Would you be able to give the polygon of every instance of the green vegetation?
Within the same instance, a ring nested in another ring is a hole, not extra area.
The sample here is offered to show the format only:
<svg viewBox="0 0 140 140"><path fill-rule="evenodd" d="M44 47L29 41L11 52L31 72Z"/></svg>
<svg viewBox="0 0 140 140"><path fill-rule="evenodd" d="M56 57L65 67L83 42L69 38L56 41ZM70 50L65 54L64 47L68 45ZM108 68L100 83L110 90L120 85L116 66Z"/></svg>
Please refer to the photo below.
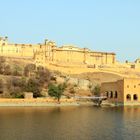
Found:
<svg viewBox="0 0 140 140"><path fill-rule="evenodd" d="M35 98L43 96L41 94L41 87L39 81L36 79L29 79L26 85L25 89L25 91L34 93L33 94L34 99Z"/></svg>
<svg viewBox="0 0 140 140"><path fill-rule="evenodd" d="M36 68L35 64L27 64L24 69L24 75L30 77L32 73L34 73L36 69Z"/></svg>
<svg viewBox="0 0 140 140"><path fill-rule="evenodd" d="M16 98L24 98L23 93L25 85L26 84L23 78L11 77L11 78L7 80L7 89L11 96L11 97Z"/></svg>
<svg viewBox="0 0 140 140"><path fill-rule="evenodd" d="M75 96L75 94L78 94L79 88L77 84L72 84L68 83L69 79L70 78L65 75L63 75L59 72L58 71L51 73L48 69L41 66L36 67L36 65L32 63L23 62L13 58L12 60L8 58L2 57L0 57L0 97L22 98L24 98L24 93L28 92L32 92L34 98L47 96L46 95L48 90L48 95L52 97L55 97L58 101L59 102L62 95L69 98ZM91 85L91 87L89 87L93 94L95 95L99 95L100 93L100 88L98 85L93 89ZM58 74L61 80L63 81L57 79ZM64 82L63 85L59 83Z"/></svg>
<svg viewBox="0 0 140 140"><path fill-rule="evenodd" d="M62 96L64 91L66 87L65 84L53 85L55 84L50 84L49 87L48 93L51 97L55 97L58 101L59 103L61 96Z"/></svg>
<svg viewBox="0 0 140 140"><path fill-rule="evenodd" d="M17 65L15 65L14 64L13 69L12 75L15 76L22 76L23 71L21 67Z"/></svg>
<svg viewBox="0 0 140 140"><path fill-rule="evenodd" d="M35 64L29 63L22 64L16 63L19 61L12 61L9 59L4 58L6 57L0 57L0 94L5 93L10 95L7 97L18 98L24 98L24 92L31 92L33 93L33 97L37 98L42 96L41 92L45 89L47 90L48 88L49 82L50 84L51 75L48 69L45 68L41 66L37 67L36 66Z"/></svg>
<svg viewBox="0 0 140 140"><path fill-rule="evenodd" d="M100 95L100 91L101 89L100 85L96 85L91 91L93 95L98 96Z"/></svg>

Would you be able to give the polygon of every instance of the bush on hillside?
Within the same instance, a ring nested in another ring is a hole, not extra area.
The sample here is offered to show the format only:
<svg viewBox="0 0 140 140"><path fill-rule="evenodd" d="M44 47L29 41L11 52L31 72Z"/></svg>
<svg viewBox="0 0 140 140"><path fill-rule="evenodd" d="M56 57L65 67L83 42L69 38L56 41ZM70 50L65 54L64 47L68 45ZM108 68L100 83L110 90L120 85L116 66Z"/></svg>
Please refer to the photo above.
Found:
<svg viewBox="0 0 140 140"><path fill-rule="evenodd" d="M12 70L10 65L6 65L4 68L4 70L3 74L6 75L11 75L12 74Z"/></svg>
<svg viewBox="0 0 140 140"><path fill-rule="evenodd" d="M58 101L59 103L61 96L62 96L65 89L65 85L63 84L56 85L52 84L50 85L49 86L48 93L51 97L55 97Z"/></svg>
<svg viewBox="0 0 140 140"><path fill-rule="evenodd" d="M27 64L24 69L24 75L30 77L31 76L31 72L32 74L36 69L36 65L34 64Z"/></svg>
<svg viewBox="0 0 140 140"><path fill-rule="evenodd" d="M20 66L16 65L14 65L12 75L15 76L22 76L23 72L22 68Z"/></svg>
<svg viewBox="0 0 140 140"><path fill-rule="evenodd" d="M26 86L26 91L28 92L32 92L33 94L34 99L35 98L40 97L42 97L41 92L40 84L38 80L36 79L29 79Z"/></svg>
<svg viewBox="0 0 140 140"><path fill-rule="evenodd" d="M36 77L39 81L40 85L46 87L47 88L51 78L51 75L48 69L39 69L37 72L37 77Z"/></svg>
<svg viewBox="0 0 140 140"><path fill-rule="evenodd" d="M92 90L93 91L91 91L93 95L98 96L100 95L100 91L101 89L100 85L96 85Z"/></svg>

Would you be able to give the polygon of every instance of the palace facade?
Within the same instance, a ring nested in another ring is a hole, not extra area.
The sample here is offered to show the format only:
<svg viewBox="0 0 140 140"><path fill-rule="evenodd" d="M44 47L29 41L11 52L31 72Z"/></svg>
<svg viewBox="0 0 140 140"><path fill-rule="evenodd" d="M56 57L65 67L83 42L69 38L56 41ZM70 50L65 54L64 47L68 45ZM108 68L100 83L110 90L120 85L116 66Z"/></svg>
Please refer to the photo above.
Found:
<svg viewBox="0 0 140 140"><path fill-rule="evenodd" d="M34 59L35 64L38 65L44 65L47 63L51 63L61 65L71 65L71 64L76 66L77 65L85 65L89 67L94 67L107 64L114 64L116 61L115 53L104 52L100 52L92 51L86 48L79 48L72 45L65 45L61 47L57 47L55 43L56 42L45 40L45 42L40 44L12 44L8 42L8 38L6 36L5 38L1 37L0 38L0 56L12 57L28 59Z"/></svg>
<svg viewBox="0 0 140 140"><path fill-rule="evenodd" d="M124 78L122 79L117 81L111 82L102 83L101 86L101 91L102 95L106 96L109 103L116 105L140 105L140 78Z"/></svg>

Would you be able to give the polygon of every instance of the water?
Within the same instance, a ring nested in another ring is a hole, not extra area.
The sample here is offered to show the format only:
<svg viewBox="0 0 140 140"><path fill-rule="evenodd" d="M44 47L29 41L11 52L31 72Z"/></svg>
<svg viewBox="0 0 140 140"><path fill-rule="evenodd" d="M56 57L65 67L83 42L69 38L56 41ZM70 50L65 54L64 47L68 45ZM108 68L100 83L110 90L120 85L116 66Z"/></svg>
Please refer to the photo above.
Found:
<svg viewBox="0 0 140 140"><path fill-rule="evenodd" d="M123 108L117 107L110 108L86 107L49 107L51 108L45 107L19 107L17 108L13 107L9 108L5 107L0 109L0 140L140 140L140 107L127 107Z"/></svg>

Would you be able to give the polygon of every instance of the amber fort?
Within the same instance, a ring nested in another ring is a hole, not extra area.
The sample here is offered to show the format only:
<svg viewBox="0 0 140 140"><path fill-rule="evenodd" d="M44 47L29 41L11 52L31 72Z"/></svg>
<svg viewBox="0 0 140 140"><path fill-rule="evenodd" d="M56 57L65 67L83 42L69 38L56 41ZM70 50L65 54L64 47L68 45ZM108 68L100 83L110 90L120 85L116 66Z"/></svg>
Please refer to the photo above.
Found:
<svg viewBox="0 0 140 140"><path fill-rule="evenodd" d="M1 36L0 41L0 55L3 56L13 57L28 58L34 58L37 65L43 65L48 62L49 63L65 64L84 65L98 66L104 64L114 64L115 62L115 53L104 52L100 52L92 51L87 48L80 48L70 45L65 45L61 47L57 47L55 43L55 42L45 40L44 43L36 44L12 44L8 42L8 38L7 37L3 38Z"/></svg>
<svg viewBox="0 0 140 140"><path fill-rule="evenodd" d="M49 41L46 39L43 43L35 44L23 44L9 43L8 37L0 37L0 56L19 59L30 60L37 66L42 66L47 67L52 70L55 70L69 74L75 74L90 73L90 79L94 75L94 79L99 79L97 78L105 79L100 82L101 88L101 93L107 97L109 103L115 104L132 105L140 105L140 81L139 77L140 69L140 60L139 58L132 62L127 61L123 63L116 60L116 54L113 52L98 52L94 50L91 50L87 48L82 48L72 45L65 45L58 47L54 41Z"/></svg>

